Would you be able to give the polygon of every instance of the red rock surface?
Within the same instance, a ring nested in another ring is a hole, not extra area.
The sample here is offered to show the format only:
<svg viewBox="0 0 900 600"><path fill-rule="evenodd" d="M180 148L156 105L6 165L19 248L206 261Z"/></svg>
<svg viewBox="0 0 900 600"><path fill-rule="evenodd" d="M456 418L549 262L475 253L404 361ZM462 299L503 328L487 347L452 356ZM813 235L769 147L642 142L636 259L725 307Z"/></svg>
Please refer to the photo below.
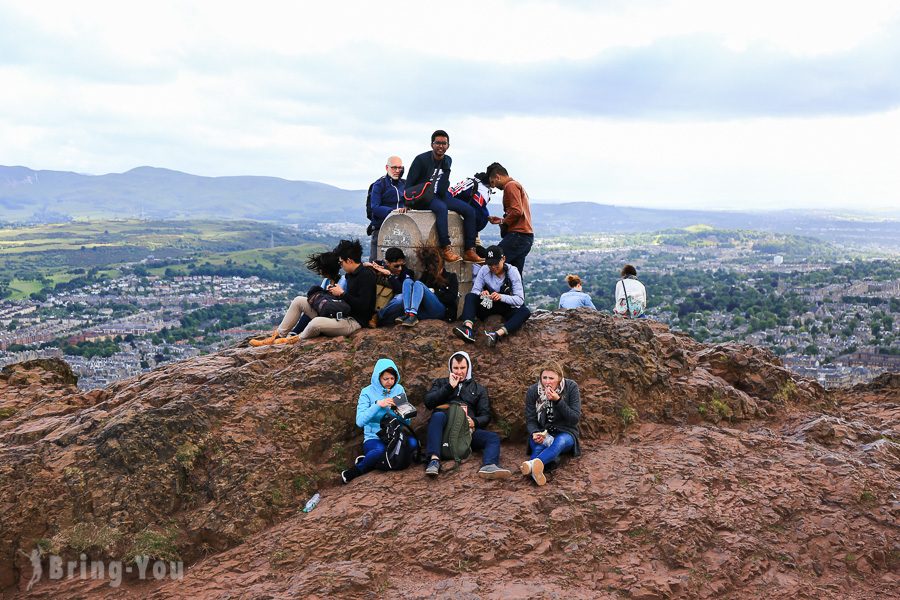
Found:
<svg viewBox="0 0 900 600"><path fill-rule="evenodd" d="M80 394L60 363L14 365L0 374L0 473L0 583L7 596L39 597L446 598L865 598L898 596L900 557L898 483L900 467L900 388L897 376L830 395L813 382L792 376L768 351L736 343L708 347L652 321L622 321L591 311L536 314L516 337L494 349L470 345L477 377L490 389L495 416L492 428L504 435L503 462L513 468L524 456L523 394L535 367L547 357L562 360L583 391L583 455L554 472L543 489L518 475L502 483L477 479L477 459L428 482L418 466L402 473L372 473L340 487L335 476L358 452L361 436L353 424L357 392L367 383L376 358L387 355L397 361L410 396L418 405L431 378L445 374L448 354L464 347L442 322L422 322L415 329L364 331L348 339L318 341L306 347L238 348L172 365L98 391ZM187 563L182 581L127 581L118 589L104 581L43 579L26 595L31 567L26 555L38 543L66 558L115 559L131 555L152 534L157 556L180 555ZM309 515L298 511L314 489L322 490L322 503ZM413 426L424 427L424 410Z"/></svg>

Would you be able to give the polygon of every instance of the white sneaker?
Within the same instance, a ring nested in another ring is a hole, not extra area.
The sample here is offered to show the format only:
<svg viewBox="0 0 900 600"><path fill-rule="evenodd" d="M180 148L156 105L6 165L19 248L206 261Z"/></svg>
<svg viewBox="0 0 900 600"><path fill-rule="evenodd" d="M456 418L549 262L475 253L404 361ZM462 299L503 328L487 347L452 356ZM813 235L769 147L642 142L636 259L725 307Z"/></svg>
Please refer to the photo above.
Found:
<svg viewBox="0 0 900 600"><path fill-rule="evenodd" d="M520 468L521 473L526 476L531 474L532 470L533 460L528 460L521 463Z"/></svg>

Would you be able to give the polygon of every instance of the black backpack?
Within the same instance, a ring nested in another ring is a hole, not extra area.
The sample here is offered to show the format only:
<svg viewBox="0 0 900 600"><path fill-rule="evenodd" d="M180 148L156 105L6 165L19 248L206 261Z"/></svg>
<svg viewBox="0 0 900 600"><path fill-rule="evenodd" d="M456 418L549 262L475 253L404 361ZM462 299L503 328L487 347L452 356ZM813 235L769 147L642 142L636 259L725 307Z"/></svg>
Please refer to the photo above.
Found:
<svg viewBox="0 0 900 600"><path fill-rule="evenodd" d="M332 295L319 286L312 286L307 293L307 301L316 313L319 316L338 319L351 317L351 307L347 302Z"/></svg>
<svg viewBox="0 0 900 600"><path fill-rule="evenodd" d="M385 446L385 451L379 462L374 467L380 470L385 471L406 469L413 463L421 462L421 446L412 430L394 412L389 412L382 417L380 424L381 428L377 435ZM416 440L415 448L410 444L411 440Z"/></svg>
<svg viewBox="0 0 900 600"><path fill-rule="evenodd" d="M378 181L371 183L368 189L366 199L366 214L369 224L366 231L367 235L371 236L374 230L372 222L373 217L373 213L371 203L371 197L372 189L375 184Z"/></svg>

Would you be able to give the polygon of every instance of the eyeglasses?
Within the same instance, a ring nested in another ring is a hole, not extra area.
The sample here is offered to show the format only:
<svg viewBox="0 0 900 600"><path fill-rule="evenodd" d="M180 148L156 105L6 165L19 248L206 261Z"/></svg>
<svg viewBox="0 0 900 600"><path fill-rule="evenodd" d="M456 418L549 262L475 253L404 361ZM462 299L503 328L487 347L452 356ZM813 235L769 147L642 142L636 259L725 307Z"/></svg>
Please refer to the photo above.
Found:
<svg viewBox="0 0 900 600"><path fill-rule="evenodd" d="M449 142L444 142L434 141L433 140L432 145L437 146L449 146Z"/></svg>
<svg viewBox="0 0 900 600"><path fill-rule="evenodd" d="M401 164L401 166L397 166L389 165L388 167L392 170L401 170L404 168Z"/></svg>

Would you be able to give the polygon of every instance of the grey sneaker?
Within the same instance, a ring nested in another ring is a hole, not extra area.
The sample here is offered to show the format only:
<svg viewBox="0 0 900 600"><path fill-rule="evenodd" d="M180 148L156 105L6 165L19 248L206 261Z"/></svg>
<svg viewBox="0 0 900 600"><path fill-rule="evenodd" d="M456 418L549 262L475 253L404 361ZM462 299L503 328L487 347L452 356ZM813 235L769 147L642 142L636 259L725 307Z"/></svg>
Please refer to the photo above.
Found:
<svg viewBox="0 0 900 600"><path fill-rule="evenodd" d="M432 459L428 464L425 470L425 474L432 477L436 477L440 471L440 461L437 459Z"/></svg>
<svg viewBox="0 0 900 600"><path fill-rule="evenodd" d="M401 325L408 327L412 327L416 325L419 321L417 315L411 313L406 316Z"/></svg>
<svg viewBox="0 0 900 600"><path fill-rule="evenodd" d="M511 476L511 472L508 470L498 466L495 464L489 464L483 466L478 472L478 476L485 479L506 479Z"/></svg>
<svg viewBox="0 0 900 600"><path fill-rule="evenodd" d="M496 346L498 342L500 337L497 332L484 332L487 339L488 346L492 348Z"/></svg>

